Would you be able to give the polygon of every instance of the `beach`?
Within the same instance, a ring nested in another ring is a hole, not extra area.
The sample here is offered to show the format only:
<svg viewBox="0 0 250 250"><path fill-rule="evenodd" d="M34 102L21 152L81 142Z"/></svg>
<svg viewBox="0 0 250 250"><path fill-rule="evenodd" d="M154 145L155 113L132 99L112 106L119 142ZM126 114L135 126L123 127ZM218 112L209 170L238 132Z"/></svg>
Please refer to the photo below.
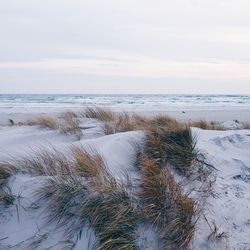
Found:
<svg viewBox="0 0 250 250"><path fill-rule="evenodd" d="M247 107L222 109L209 107L200 109L179 107L174 110L159 110L147 107L136 112L129 109L126 115L119 109L101 113L99 109L96 116L95 112L84 113L85 108L25 107L3 108L0 117L0 166L4 168L11 163L21 170L12 171L4 185L11 194L11 200L8 205L0 203L0 249L89 249L96 244L100 244L100 235L98 230L86 222L81 225L81 229L70 234L66 233L67 224L80 222L78 217L74 222L74 215L65 220L62 218L57 221L53 219L48 224L48 217L53 207L45 207L49 200L39 200L39 194L47 184L47 180L57 180L59 172L53 173L42 168L48 164L42 160L39 175L32 161L24 163L26 159L39 159L39 152L52 152L52 160L62 153L65 161L70 157L72 146L85 151L84 156L98 152L111 176L118 183L123 183L128 190L129 197L133 197L138 190L138 184L141 180L143 174L137 164L138 151L143 152L148 132L145 124L154 121L155 117L165 117L170 116L178 120L170 122L175 126L183 122L208 121L208 127L204 129L195 127L190 124L192 136L196 140L195 147L202 155L202 160L207 177L202 181L197 176L197 172L188 177L171 166L175 164L170 161L170 173L177 188L181 187L183 197L194 200L199 208L199 215L194 214L191 220L195 220L192 237L185 247L187 249L249 249L250 221L249 213L250 201L250 129L242 126L248 122L250 111ZM162 245L163 239L154 240L159 237L158 226L149 221L144 225L140 222L133 226L134 242L139 249L164 249ZM139 116L144 117L146 122L142 122ZM102 110L109 110L105 106ZM82 180L76 179L74 183ZM72 193L72 200L75 199Z"/></svg>

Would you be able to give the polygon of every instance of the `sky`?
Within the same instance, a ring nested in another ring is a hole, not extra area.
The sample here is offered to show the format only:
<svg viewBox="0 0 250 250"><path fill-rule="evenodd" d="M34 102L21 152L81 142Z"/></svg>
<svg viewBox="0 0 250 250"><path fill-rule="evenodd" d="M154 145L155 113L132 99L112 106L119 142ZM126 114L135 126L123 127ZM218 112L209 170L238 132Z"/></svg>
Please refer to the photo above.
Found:
<svg viewBox="0 0 250 250"><path fill-rule="evenodd" d="M250 94L250 0L244 0L104 0L0 0L0 93L118 93L173 94Z"/></svg>

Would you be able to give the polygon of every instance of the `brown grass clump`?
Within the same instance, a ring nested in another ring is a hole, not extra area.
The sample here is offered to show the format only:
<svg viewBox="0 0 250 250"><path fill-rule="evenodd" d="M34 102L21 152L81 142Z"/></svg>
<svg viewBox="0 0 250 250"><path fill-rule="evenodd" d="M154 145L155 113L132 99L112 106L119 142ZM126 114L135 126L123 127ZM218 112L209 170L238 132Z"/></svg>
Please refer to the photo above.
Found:
<svg viewBox="0 0 250 250"><path fill-rule="evenodd" d="M194 231L194 227L193 218L196 211L195 202L184 193L180 185L175 180L167 168L162 169L153 161L144 156L141 161L142 183L142 187L140 195L142 201L144 217L149 220L150 223L157 226L159 231L159 237L165 249L179 249L187 246L192 238Z"/></svg>
<svg viewBox="0 0 250 250"><path fill-rule="evenodd" d="M47 116L42 116L44 117L40 117L28 120L20 124L23 125L34 126L36 125L44 127L55 130L59 128L58 122L54 118Z"/></svg>
<svg viewBox="0 0 250 250"><path fill-rule="evenodd" d="M192 135L190 128L184 125L179 123L175 120L164 116L158 116L147 122L146 128L147 134L144 150L144 154L139 161L140 171L142 176L141 181L142 186L139 195L142 203L143 211L143 216L150 223L158 228L158 236L162 249L181 249L187 247L193 237L195 225L194 218L197 213L197 209L196 202L192 199L183 191L182 184L177 182L169 169L173 168L186 177L190 176L196 170L197 166L198 151L196 149L196 142Z"/></svg>
<svg viewBox="0 0 250 250"><path fill-rule="evenodd" d="M104 123L102 126L102 130L105 135L108 135L116 133L115 128L113 123L107 122L109 123Z"/></svg>
<svg viewBox="0 0 250 250"><path fill-rule="evenodd" d="M92 152L92 154L88 153L85 149L76 146L71 148L72 152L74 161L74 167L76 171L80 176L87 177L92 177L97 176L98 172L104 168L105 164L102 157L96 152Z"/></svg>
<svg viewBox="0 0 250 250"><path fill-rule="evenodd" d="M195 161L198 155L196 148L196 143L191 131L189 127L186 127L179 123L177 121L167 117L167 118L160 117L159 119L154 120L148 128L149 132L147 136L145 147L145 153L150 159L155 161L159 166L170 164L177 170L182 174L187 175L191 173L194 166L193 162Z"/></svg>
<svg viewBox="0 0 250 250"><path fill-rule="evenodd" d="M177 121L177 120L168 116L160 115L158 115L153 118L154 119L149 120L149 124L151 127L150 131L153 130L153 131L156 130L175 130L180 129L182 128L182 124L178 122Z"/></svg>
<svg viewBox="0 0 250 250"><path fill-rule="evenodd" d="M96 119L102 121L112 121L114 120L116 115L115 115L111 110L98 107L91 107L87 108L81 113L83 117Z"/></svg>
<svg viewBox="0 0 250 250"><path fill-rule="evenodd" d="M63 226L66 231L66 237L72 237L76 235L81 235L81 231L84 226L89 226L95 233L98 240L97 249L137 249L135 242L136 237L135 232L136 222L135 209L131 204L129 197L122 185L118 184L112 176L107 170L105 164L100 155L92 156L80 148L72 148L73 153L71 171L59 172L55 175L50 176L46 184L39 192L39 201L46 201L47 206L46 210L48 214L48 223L57 222L57 226Z"/></svg>
<svg viewBox="0 0 250 250"><path fill-rule="evenodd" d="M92 177L97 175L98 171L102 170L103 166L105 166L105 163L102 158L98 153L93 150L92 149L91 154L81 147L74 146L70 150L69 156L66 156L65 153L59 151L54 148L46 149L41 147L38 152L34 152L33 155L26 156L20 159L16 160L14 159L8 162L6 162L6 166L10 167L14 167L17 171L31 174L37 176L47 176L66 175L70 175L73 173L82 177Z"/></svg>
<svg viewBox="0 0 250 250"><path fill-rule="evenodd" d="M11 166L6 163L7 164L0 164L0 204L9 205L13 204L15 198L14 197L11 192L10 188L7 185L8 179L14 174L16 170L14 167L15 166Z"/></svg>
<svg viewBox="0 0 250 250"><path fill-rule="evenodd" d="M197 121L189 122L188 125L190 127L195 127L200 128L206 130L224 130L223 126L221 126L219 122L214 121L208 122L204 120L199 120L201 121Z"/></svg>
<svg viewBox="0 0 250 250"><path fill-rule="evenodd" d="M72 147L67 157L63 152L52 149L48 150L42 149L32 157L28 156L16 162L7 164L8 167L13 165L18 171L35 175L43 175L47 177L42 188L37 191L38 199L36 204L45 205L48 216L47 223L52 223L56 222L57 226L65 229L65 238L75 238L80 237L83 227L89 227L94 231L97 238L96 249L137 249L136 242L136 209L132 204L123 184L118 184L115 179L108 171L105 163L100 154L94 151L88 152L80 147ZM5 170L1 175L5 179L10 176ZM7 196L5 195L5 201Z"/></svg>
<svg viewBox="0 0 250 250"><path fill-rule="evenodd" d="M119 114L115 122L115 131L117 132L121 132L132 131L136 129L136 123L134 119L130 117L128 113L124 112L120 114Z"/></svg>
<svg viewBox="0 0 250 250"><path fill-rule="evenodd" d="M15 198L12 193L9 187L3 187L5 188L1 188L0 191L0 204L4 204L6 206L12 205L14 202Z"/></svg>
<svg viewBox="0 0 250 250"><path fill-rule="evenodd" d="M196 142L192 135L190 128L183 128L185 129L170 132L163 136L162 140L164 144L164 148L166 153L165 160L169 163L182 174L187 175L191 174L193 172L193 168L195 165L193 164L196 160L198 156L198 153L196 149Z"/></svg>
<svg viewBox="0 0 250 250"><path fill-rule="evenodd" d="M122 112L122 113L117 114L113 121L108 122L104 123L103 128L103 130L106 135L111 134L123 132L132 131L138 129L138 124L137 126L136 120L127 113L126 112Z"/></svg>
<svg viewBox="0 0 250 250"><path fill-rule="evenodd" d="M60 174L62 172L67 173L65 172L70 173L71 169L71 163L68 159L63 153L56 150L56 149L52 148L48 150L44 148L40 148L40 152L34 152L34 155L32 155L26 156L17 160L13 160L8 164L13 165L14 165L18 171L24 173L28 173L37 176L47 176Z"/></svg>
<svg viewBox="0 0 250 250"><path fill-rule="evenodd" d="M81 137L81 133L82 135L81 129L79 123L79 119L78 121L76 113L72 112L65 112L62 117L63 119L61 123L59 124L59 128L60 132L67 134L73 134L77 136L79 140Z"/></svg>
<svg viewBox="0 0 250 250"><path fill-rule="evenodd" d="M4 163L0 163L0 188L7 184L8 178L10 178L16 171L16 169L14 165L8 164L8 162Z"/></svg>
<svg viewBox="0 0 250 250"><path fill-rule="evenodd" d="M250 123L243 123L243 129L250 129Z"/></svg>
<svg viewBox="0 0 250 250"><path fill-rule="evenodd" d="M86 205L87 212L89 216L90 224L94 229L96 235L99 240L99 245L96 249L103 249L107 250L112 249L124 249L134 250L138 249L136 242L136 236L135 232L137 220L136 216L135 209L131 204L128 194L123 190L118 187L116 189L108 190L97 195L98 196L91 197Z"/></svg>
<svg viewBox="0 0 250 250"><path fill-rule="evenodd" d="M62 133L67 134L71 134L76 135L80 140L82 134L81 130L77 116L77 114L71 111L70 111L63 113L61 119L57 119L47 116L38 117L33 119L30 119L26 121L18 123L19 125L23 125L34 126L36 125L44 127L50 129L54 130L58 130Z"/></svg>
<svg viewBox="0 0 250 250"><path fill-rule="evenodd" d="M103 127L102 125L103 130L106 135L111 134L122 132L131 131L138 129L140 129L143 127L143 123L145 128L146 123L147 123L145 119L138 115L129 115L127 112L115 113L107 109L105 109L98 107L92 107L87 109L82 113L83 118L84 117L97 119L104 122Z"/></svg>

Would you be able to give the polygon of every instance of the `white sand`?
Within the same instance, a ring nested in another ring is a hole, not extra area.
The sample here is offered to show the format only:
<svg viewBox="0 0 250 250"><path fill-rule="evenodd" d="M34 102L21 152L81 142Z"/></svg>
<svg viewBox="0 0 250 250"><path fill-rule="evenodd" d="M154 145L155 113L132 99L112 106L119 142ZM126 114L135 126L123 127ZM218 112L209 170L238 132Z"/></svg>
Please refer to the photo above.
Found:
<svg viewBox="0 0 250 250"><path fill-rule="evenodd" d="M216 167L217 171L213 171L216 178L214 189L214 197L209 197L206 202L204 213L212 228L214 223L219 227L219 232L225 232L227 238L217 239L210 237L211 229L203 216L198 222L194 240L190 246L194 249L250 249L250 152L250 130L210 131L193 128L193 133L197 136L198 148L206 155L207 161ZM56 131L47 130L39 127L17 126L0 126L0 162L11 156L18 157L39 150L40 146L47 147L52 146L66 152L67 148L72 144L77 145L81 144L85 149L94 148L101 153L107 162L109 169L117 179L123 178L126 172L132 179L136 177L136 171L131 163L136 151L131 145L131 141L142 142L144 134L140 131L121 133L106 136L101 132L99 123L89 119L82 122L86 125L92 124L92 129L84 130L80 142L71 136L65 136ZM42 239L37 249L62 249L70 246L75 239L70 242L64 242L63 231L55 229L56 225L46 225L42 206L36 209L27 208L35 199L34 192L42 186L45 177L34 177L19 174L10 179L9 186L13 192L18 198L15 204L7 209L0 208L0 245L0 249L7 249L11 246L16 246L11 249L30 249L29 244L34 240ZM73 249L87 249L87 243L94 244L94 235L85 228L81 239ZM32 116L32 113L13 114L1 114L0 119L4 125L9 118L17 121ZM152 230L147 230L143 234L146 239L146 245L151 246L155 244ZM217 120L225 120L219 114L213 111L217 116ZM250 111L245 111L248 116ZM183 115L189 116L189 112ZM230 116L230 120L236 117Z"/></svg>

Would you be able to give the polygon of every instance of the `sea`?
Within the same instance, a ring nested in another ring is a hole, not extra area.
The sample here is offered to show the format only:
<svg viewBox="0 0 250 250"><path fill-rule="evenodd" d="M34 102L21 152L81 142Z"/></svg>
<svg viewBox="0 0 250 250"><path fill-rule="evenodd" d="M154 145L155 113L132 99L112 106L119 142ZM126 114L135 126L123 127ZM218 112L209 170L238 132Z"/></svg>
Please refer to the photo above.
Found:
<svg viewBox="0 0 250 250"><path fill-rule="evenodd" d="M120 95L107 94L103 95L85 94L0 94L0 112L4 110L18 109L21 110L27 110L31 108L47 108L56 109L65 108L69 109L82 108L95 105L96 106L107 107L112 109L121 110L164 110L194 109L230 109L234 108L241 109L250 109L250 95L173 95L175 94L167 95L141 95L137 94L133 95L128 95L124 94Z"/></svg>

